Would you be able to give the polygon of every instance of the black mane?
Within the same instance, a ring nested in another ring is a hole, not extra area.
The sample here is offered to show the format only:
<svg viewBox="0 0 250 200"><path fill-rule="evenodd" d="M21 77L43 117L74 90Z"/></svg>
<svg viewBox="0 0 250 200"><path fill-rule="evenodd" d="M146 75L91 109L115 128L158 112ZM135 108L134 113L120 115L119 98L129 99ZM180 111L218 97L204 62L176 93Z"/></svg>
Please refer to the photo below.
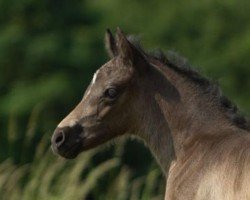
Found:
<svg viewBox="0 0 250 200"><path fill-rule="evenodd" d="M250 130L250 124L248 120L242 115L240 113L237 105L230 101L227 97L222 94L219 86L208 79L202 76L190 66L186 59L173 52L169 51L166 55L160 50L155 51L148 53L146 53L140 44L140 39L139 41L137 37L131 36L127 39L146 57L152 57L157 60L171 68L178 73L186 77L196 84L200 86L206 94L209 94L213 96L213 98L219 105L233 124L242 129L246 130Z"/></svg>

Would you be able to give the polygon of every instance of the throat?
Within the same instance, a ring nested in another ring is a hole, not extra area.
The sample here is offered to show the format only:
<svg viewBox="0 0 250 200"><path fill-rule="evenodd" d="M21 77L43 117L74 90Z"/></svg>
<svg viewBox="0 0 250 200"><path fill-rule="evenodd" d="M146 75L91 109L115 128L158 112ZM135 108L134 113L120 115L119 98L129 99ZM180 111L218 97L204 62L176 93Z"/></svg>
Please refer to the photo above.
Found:
<svg viewBox="0 0 250 200"><path fill-rule="evenodd" d="M156 160L160 166L162 170L166 175L169 170L170 166L173 160L175 160L176 155L175 154L174 145L173 141L172 136L165 131L158 130L156 133L156 129L148 138L144 139L147 145L154 156Z"/></svg>
<svg viewBox="0 0 250 200"><path fill-rule="evenodd" d="M136 131L138 136L142 139L143 139L146 144L154 156L158 163L161 167L163 171L166 175L168 171L172 161L175 159L175 150L174 145L173 138L170 131L170 128L161 109L159 105L152 102L151 106L150 107L150 112L142 115L141 119L143 119L144 123L141 123L141 125L138 131ZM141 109L146 110L146 107Z"/></svg>

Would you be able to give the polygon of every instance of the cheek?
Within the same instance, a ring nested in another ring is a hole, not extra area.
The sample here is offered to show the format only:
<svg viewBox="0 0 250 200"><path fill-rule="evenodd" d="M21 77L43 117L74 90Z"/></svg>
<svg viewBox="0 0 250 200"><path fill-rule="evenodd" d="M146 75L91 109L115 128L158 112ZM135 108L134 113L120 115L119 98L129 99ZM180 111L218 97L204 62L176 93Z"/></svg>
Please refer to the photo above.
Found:
<svg viewBox="0 0 250 200"><path fill-rule="evenodd" d="M107 105L100 104L98 110L98 118L101 119L103 119L106 115L107 117L107 115L109 112L111 108L111 106Z"/></svg>
<svg viewBox="0 0 250 200"><path fill-rule="evenodd" d="M103 102L98 105L98 119L102 121L103 123L108 124L114 124L112 125L118 124L118 125L126 123L129 113L129 107L128 105L129 99L128 99L126 94L124 93L115 102L111 104Z"/></svg>

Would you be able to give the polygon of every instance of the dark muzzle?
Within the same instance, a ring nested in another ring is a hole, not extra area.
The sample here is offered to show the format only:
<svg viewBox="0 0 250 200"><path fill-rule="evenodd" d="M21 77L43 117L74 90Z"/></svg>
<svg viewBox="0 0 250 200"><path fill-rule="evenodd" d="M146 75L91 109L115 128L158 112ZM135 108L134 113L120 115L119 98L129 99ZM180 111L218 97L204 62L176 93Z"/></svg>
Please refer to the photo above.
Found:
<svg viewBox="0 0 250 200"><path fill-rule="evenodd" d="M83 128L81 125L77 124L72 127L70 127L56 128L53 135L51 139L51 142L52 150L63 157L71 159L76 157L80 151L82 146L82 138L81 136L83 132Z"/></svg>

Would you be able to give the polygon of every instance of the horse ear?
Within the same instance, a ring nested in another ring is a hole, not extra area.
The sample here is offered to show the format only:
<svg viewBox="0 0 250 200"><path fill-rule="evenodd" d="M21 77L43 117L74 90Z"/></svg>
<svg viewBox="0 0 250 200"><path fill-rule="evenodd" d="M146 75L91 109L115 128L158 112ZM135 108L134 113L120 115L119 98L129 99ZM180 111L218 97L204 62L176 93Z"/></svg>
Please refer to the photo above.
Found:
<svg viewBox="0 0 250 200"><path fill-rule="evenodd" d="M138 71L142 72L148 69L149 64L142 53L132 44L130 42L126 37L124 33L119 29L121 28L117 28L116 39L117 43L118 55L118 57L122 60L120 61L126 65L131 65L137 69Z"/></svg>
<svg viewBox="0 0 250 200"><path fill-rule="evenodd" d="M111 57L109 58L112 58L118 55L118 51L115 39L112 34L110 30L108 28L105 35L105 46L109 56Z"/></svg>
<svg viewBox="0 0 250 200"><path fill-rule="evenodd" d="M119 27L117 29L116 36L118 52L119 57L124 61L130 61L134 62L135 55L134 54L132 44L128 41L126 37Z"/></svg>
<svg viewBox="0 0 250 200"><path fill-rule="evenodd" d="M136 59L138 59L139 54L140 54L136 48L129 42L125 35L118 26L117 30L116 37L117 42L118 54L123 61L126 62L134 63L135 65Z"/></svg>

